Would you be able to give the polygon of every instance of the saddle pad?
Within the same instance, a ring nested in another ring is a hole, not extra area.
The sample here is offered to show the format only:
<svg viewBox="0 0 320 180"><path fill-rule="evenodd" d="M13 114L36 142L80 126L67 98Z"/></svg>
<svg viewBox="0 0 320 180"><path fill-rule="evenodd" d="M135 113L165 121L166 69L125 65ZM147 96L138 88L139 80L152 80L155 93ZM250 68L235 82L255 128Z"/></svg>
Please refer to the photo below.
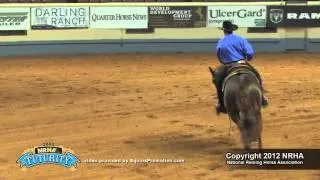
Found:
<svg viewBox="0 0 320 180"><path fill-rule="evenodd" d="M254 73L250 70L247 68L245 69L237 69L233 71L227 75L223 82L222 91L224 93L225 86L227 81L232 77L239 74L251 74L256 79L259 84L260 82L256 76L255 73Z"/></svg>

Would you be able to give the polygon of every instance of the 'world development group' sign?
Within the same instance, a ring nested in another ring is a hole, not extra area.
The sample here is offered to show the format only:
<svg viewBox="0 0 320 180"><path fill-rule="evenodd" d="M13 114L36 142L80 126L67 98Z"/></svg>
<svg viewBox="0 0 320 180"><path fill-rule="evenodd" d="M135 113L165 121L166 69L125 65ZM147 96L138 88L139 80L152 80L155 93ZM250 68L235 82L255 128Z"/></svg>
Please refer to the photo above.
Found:
<svg viewBox="0 0 320 180"><path fill-rule="evenodd" d="M206 6L152 6L150 7L149 8L149 23L151 27L160 28L192 28L205 27L206 23L206 16L207 10Z"/></svg>
<svg viewBox="0 0 320 180"><path fill-rule="evenodd" d="M89 7L39 7L35 8L31 8L31 28L34 29L55 29L76 28L88 28L89 24Z"/></svg>
<svg viewBox="0 0 320 180"><path fill-rule="evenodd" d="M228 20L232 22L240 27L265 27L266 23L266 6L213 6L209 6L208 8L207 19L207 26L210 27L222 27L222 22L226 20Z"/></svg>

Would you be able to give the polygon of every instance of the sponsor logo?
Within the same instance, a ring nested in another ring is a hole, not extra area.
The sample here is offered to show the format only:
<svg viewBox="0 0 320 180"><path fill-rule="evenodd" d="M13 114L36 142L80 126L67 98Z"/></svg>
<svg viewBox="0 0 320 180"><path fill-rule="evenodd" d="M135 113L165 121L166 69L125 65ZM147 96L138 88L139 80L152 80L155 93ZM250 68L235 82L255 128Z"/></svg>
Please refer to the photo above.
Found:
<svg viewBox="0 0 320 180"><path fill-rule="evenodd" d="M55 28L84 28L88 27L89 17L89 8L85 7L49 7L51 8L43 7L40 7L36 8L32 8L31 14L32 16L32 26L35 27L39 26Z"/></svg>
<svg viewBox="0 0 320 180"><path fill-rule="evenodd" d="M129 29L141 29L148 28L148 8L146 7L91 7L90 12L90 28L104 28Z"/></svg>
<svg viewBox="0 0 320 180"><path fill-rule="evenodd" d="M170 7L150 7L149 15L172 15L174 21L175 20L179 21L184 20L190 20L192 16L192 10L186 10L188 9L183 10L175 9L170 9Z"/></svg>
<svg viewBox="0 0 320 180"><path fill-rule="evenodd" d="M205 15L202 11L202 7L199 7L194 11L195 15L199 17L198 20L201 21L205 21L206 20Z"/></svg>
<svg viewBox="0 0 320 180"><path fill-rule="evenodd" d="M16 26L20 25L28 19L28 13L26 12L16 13L12 13L9 12L5 13L0 13L0 26Z"/></svg>
<svg viewBox="0 0 320 180"><path fill-rule="evenodd" d="M251 10L252 11L245 9L241 9L234 11L224 11L220 9L215 9L217 10L210 10L209 13L210 18L230 17L244 18L253 17L260 17L264 16L265 9L261 9L257 11Z"/></svg>
<svg viewBox="0 0 320 180"><path fill-rule="evenodd" d="M270 9L270 21L274 23L280 23L283 19L284 13L283 9Z"/></svg>
<svg viewBox="0 0 320 180"><path fill-rule="evenodd" d="M135 14L123 15L125 14L119 14L111 15L113 14L108 15L94 14L92 14L92 21L96 22L97 21L106 21L110 20L121 21L126 21L143 20L147 20L147 15Z"/></svg>
<svg viewBox="0 0 320 180"><path fill-rule="evenodd" d="M266 6L232 6L228 7L218 6L210 6L208 7L207 16L207 23L208 27L220 27L222 26L222 22L227 20L232 21L233 21L233 23L238 25L238 27L264 27L265 25L267 12L266 11Z"/></svg>
<svg viewBox="0 0 320 180"><path fill-rule="evenodd" d="M265 25L266 21L265 19L255 19L255 21L254 22L257 27L263 27Z"/></svg>
<svg viewBox="0 0 320 180"><path fill-rule="evenodd" d="M44 143L44 144L30 148L24 151L22 155L18 158L17 162L20 166L20 168L27 169L31 168L38 165L53 164L57 165L62 166L71 170L75 170L77 167L77 163L81 161L74 154L72 150L70 149L65 148L61 146L56 146L52 143Z"/></svg>
<svg viewBox="0 0 320 180"><path fill-rule="evenodd" d="M320 19L320 13L287 13L287 19L309 19L313 20L316 19Z"/></svg>

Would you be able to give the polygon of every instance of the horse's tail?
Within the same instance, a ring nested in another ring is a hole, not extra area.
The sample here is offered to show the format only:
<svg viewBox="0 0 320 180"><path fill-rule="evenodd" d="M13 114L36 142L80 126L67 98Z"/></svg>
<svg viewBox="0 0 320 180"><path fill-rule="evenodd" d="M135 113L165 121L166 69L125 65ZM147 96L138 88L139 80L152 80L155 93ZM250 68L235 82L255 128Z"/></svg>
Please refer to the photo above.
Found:
<svg viewBox="0 0 320 180"><path fill-rule="evenodd" d="M240 113L239 114L240 117L239 122L240 129L242 134L242 138L245 144L247 144L253 141L258 140L261 138L262 125L261 118L261 113L260 109L261 105L261 97L262 95L261 90L257 84L253 83L248 84L247 82L251 82L245 79L249 76L245 75L240 77L239 93L240 97L237 105Z"/></svg>

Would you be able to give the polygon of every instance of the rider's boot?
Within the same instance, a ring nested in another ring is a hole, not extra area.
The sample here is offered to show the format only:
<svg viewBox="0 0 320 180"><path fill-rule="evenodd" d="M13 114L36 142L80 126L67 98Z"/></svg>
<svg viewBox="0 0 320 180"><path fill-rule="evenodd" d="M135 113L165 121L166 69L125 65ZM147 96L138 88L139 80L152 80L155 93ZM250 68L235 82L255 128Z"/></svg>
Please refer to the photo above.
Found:
<svg viewBox="0 0 320 180"><path fill-rule="evenodd" d="M264 88L261 83L262 91L262 107L265 108L269 105L269 102L267 97L266 97Z"/></svg>
<svg viewBox="0 0 320 180"><path fill-rule="evenodd" d="M268 98L264 95L263 94L262 101L262 107L265 108L269 105L269 103Z"/></svg>
<svg viewBox="0 0 320 180"><path fill-rule="evenodd" d="M226 109L223 101L223 94L222 92L218 90L218 103L216 105L216 113L218 114L222 113L226 113Z"/></svg>

